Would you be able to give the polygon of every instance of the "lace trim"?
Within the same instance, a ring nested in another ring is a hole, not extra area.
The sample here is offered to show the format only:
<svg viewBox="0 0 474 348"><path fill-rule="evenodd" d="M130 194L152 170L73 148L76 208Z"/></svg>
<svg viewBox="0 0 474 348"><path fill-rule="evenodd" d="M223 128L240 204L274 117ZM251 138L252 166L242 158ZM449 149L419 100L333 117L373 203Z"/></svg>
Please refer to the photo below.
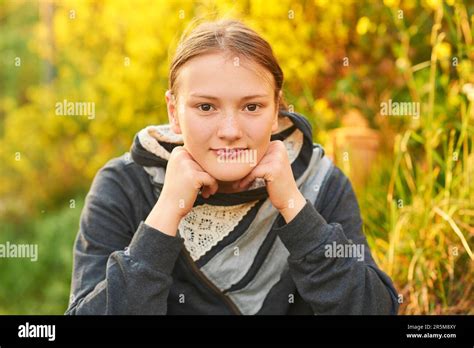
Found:
<svg viewBox="0 0 474 348"><path fill-rule="evenodd" d="M232 206L213 206L206 204L193 207L191 211L182 219L179 225L179 232L184 241L185 246L194 261L196 261L214 247L220 241L228 235L239 223L243 218L258 201L251 202Z"/></svg>

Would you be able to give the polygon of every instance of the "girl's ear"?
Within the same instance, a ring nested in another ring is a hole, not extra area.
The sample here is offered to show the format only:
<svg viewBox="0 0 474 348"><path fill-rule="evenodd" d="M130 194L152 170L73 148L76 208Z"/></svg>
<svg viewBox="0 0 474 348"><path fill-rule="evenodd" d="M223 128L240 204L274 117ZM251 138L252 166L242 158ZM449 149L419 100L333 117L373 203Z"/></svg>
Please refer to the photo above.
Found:
<svg viewBox="0 0 474 348"><path fill-rule="evenodd" d="M179 123L178 111L177 102L175 97L171 92L170 90L167 90L165 94L165 98L167 105L167 109L169 121L172 131L176 134L182 134Z"/></svg>

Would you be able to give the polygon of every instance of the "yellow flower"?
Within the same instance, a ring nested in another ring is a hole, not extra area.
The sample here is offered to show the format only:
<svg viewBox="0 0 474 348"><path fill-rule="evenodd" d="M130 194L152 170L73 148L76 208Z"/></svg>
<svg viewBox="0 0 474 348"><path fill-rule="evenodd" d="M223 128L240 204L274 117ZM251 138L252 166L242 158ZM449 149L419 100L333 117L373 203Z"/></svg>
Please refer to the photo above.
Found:
<svg viewBox="0 0 474 348"><path fill-rule="evenodd" d="M440 0L426 0L426 5L430 8L434 10L438 9L442 5Z"/></svg>
<svg viewBox="0 0 474 348"><path fill-rule="evenodd" d="M357 33L362 36L363 35L365 35L369 29L371 25L370 19L369 18L364 16L359 19L356 27Z"/></svg>
<svg viewBox="0 0 474 348"><path fill-rule="evenodd" d="M389 7L394 8L398 7L399 5L400 0L385 0L383 1L385 6Z"/></svg>
<svg viewBox="0 0 474 348"><path fill-rule="evenodd" d="M435 48L436 49L436 53L438 57L439 60L445 60L450 58L451 54L451 47L449 43L445 42L440 42L442 43L437 44Z"/></svg>

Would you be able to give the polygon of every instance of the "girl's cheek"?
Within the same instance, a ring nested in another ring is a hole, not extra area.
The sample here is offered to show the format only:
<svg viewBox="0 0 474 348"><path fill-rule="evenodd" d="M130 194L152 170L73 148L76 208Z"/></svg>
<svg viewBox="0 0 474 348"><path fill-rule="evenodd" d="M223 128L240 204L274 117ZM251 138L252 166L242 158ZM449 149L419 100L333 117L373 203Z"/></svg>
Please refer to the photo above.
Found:
<svg viewBox="0 0 474 348"><path fill-rule="evenodd" d="M199 126L193 129L189 129L189 133L187 135L187 141L186 141L196 154L205 154L210 147L211 142L212 138L205 133L204 132L209 130L200 129Z"/></svg>

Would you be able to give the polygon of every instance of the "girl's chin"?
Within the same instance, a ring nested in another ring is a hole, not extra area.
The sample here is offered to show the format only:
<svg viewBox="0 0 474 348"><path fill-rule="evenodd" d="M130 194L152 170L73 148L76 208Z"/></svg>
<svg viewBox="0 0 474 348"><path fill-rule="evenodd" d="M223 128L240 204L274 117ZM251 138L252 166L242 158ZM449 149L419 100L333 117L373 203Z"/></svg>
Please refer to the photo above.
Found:
<svg viewBox="0 0 474 348"><path fill-rule="evenodd" d="M217 168L214 166L207 171L214 178L219 181L226 182L234 182L242 179L250 173L253 168L246 164L219 164Z"/></svg>

